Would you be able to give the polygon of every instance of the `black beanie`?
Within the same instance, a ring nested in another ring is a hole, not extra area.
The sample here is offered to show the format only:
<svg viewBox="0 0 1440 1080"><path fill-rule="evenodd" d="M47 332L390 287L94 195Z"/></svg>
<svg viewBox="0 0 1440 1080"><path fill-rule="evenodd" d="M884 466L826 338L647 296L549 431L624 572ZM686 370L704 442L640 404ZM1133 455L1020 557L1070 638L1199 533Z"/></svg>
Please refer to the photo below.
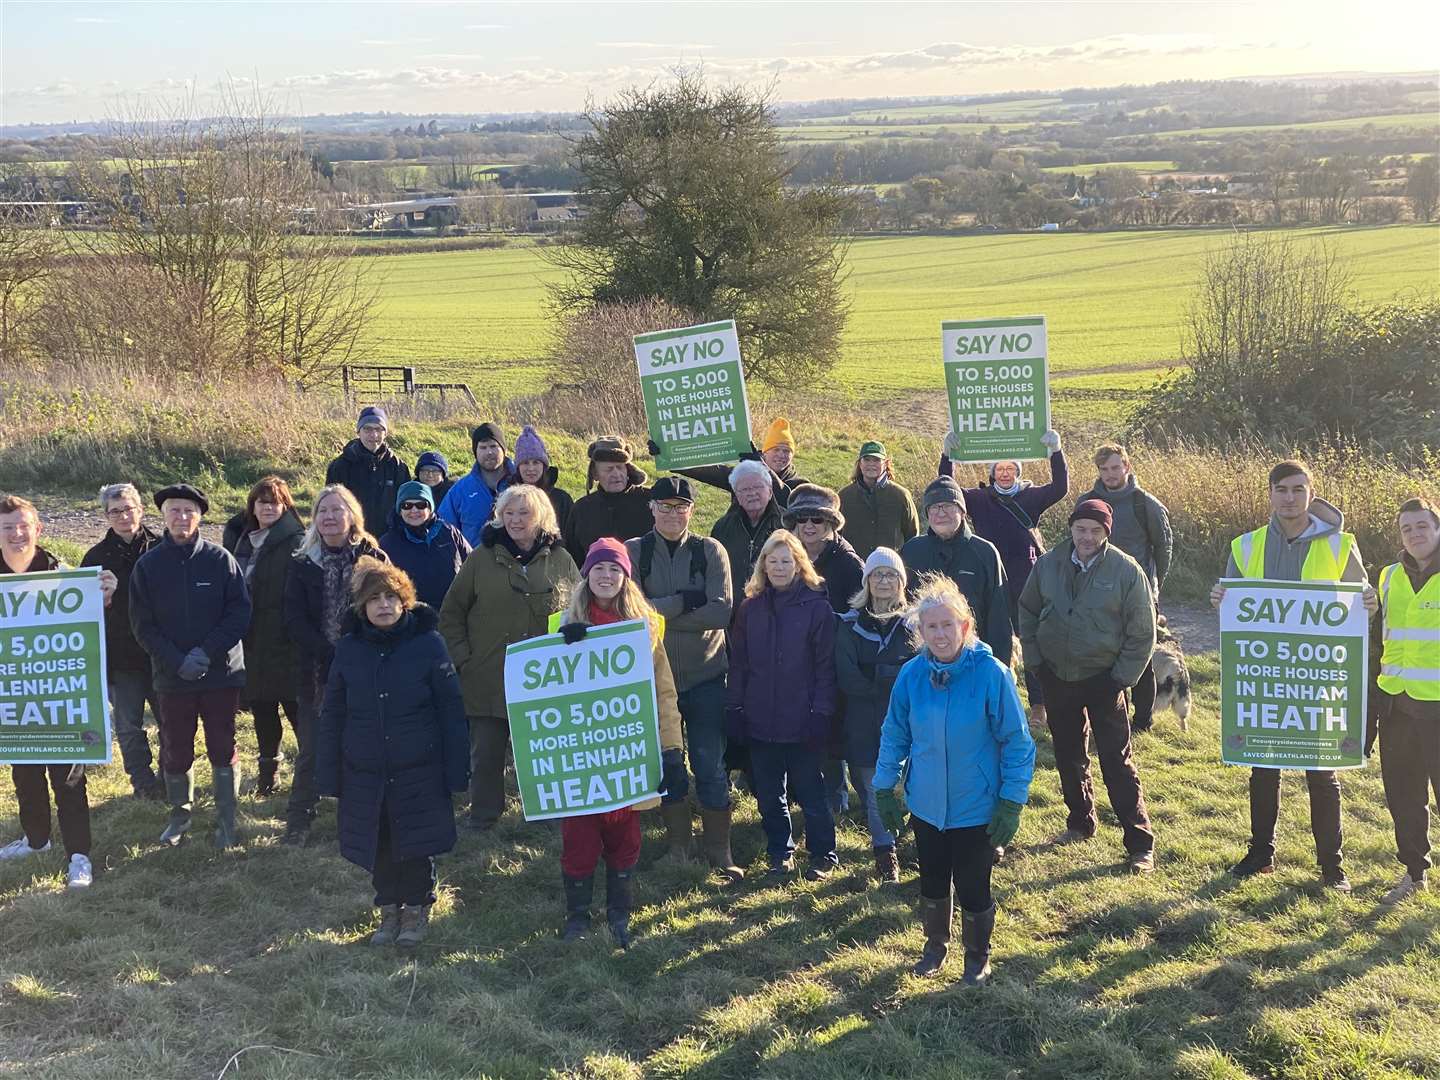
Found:
<svg viewBox="0 0 1440 1080"><path fill-rule="evenodd" d="M472 455L476 445L482 441L494 441L508 454L509 447L502 429L499 424L489 421L481 423L471 431Z"/></svg>

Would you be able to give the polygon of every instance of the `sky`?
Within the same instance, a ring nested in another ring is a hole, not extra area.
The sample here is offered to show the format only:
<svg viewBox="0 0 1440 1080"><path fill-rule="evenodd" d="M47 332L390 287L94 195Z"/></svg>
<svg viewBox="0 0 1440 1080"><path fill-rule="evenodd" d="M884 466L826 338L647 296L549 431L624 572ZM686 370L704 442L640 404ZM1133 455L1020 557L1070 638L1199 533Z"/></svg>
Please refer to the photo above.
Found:
<svg viewBox="0 0 1440 1080"><path fill-rule="evenodd" d="M574 110L630 85L649 83L677 66L701 63L717 80L773 84L776 101L969 94L1160 81L1339 71L1416 71L1439 67L1440 5L1432 0L1307 0L1209 0L1198 2L879 3L875 2L653 3L198 2L169 3L0 0L0 124L99 119L192 94L204 104L222 82L261 86L281 113L306 114L385 111L423 114Z"/></svg>

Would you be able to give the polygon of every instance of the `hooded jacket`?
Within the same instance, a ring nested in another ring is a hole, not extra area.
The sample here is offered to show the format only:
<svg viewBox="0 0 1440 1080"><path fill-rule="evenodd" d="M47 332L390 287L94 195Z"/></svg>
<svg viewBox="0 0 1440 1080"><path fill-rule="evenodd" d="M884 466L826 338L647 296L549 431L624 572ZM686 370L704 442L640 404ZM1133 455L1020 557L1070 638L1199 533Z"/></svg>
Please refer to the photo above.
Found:
<svg viewBox="0 0 1440 1080"><path fill-rule="evenodd" d="M246 684L243 642L253 611L242 573L233 556L222 547L198 536L191 544L177 544L167 532L160 541L136 562L130 578L130 617L133 634L150 656L155 689L160 693L199 692ZM198 645L211 660L208 671L198 680L182 680L177 673L186 655Z"/></svg>
<svg viewBox="0 0 1440 1080"><path fill-rule="evenodd" d="M341 856L367 869L374 869L382 812L388 820L392 854L397 859L423 858L452 850L457 837L451 795L466 792L469 780L469 734L458 679L437 628L437 614L425 604L418 604L393 628L383 631L350 613L345 633L337 643L315 729L315 783L318 794L338 797L337 830Z"/></svg>
<svg viewBox="0 0 1440 1080"><path fill-rule="evenodd" d="M1036 670L1045 665L1061 680L1075 683L1105 675L1119 688L1134 686L1149 663L1155 646L1155 611L1146 575L1134 558L1108 543L1088 570L1081 571L1073 562L1074 542L1068 539L1038 559L1019 601L1020 634L1027 669Z"/></svg>
<svg viewBox="0 0 1440 1080"><path fill-rule="evenodd" d="M1051 482L1039 486L1021 479L1021 490L1013 495L1001 495L991 483L964 489L967 516L975 533L993 544L999 553L1006 573L1008 590L1013 598L1018 598L1035 562L1043 552L1031 531L1021 520L1021 514L1037 529L1043 512L1064 499L1068 491L1068 468L1063 452L1058 450L1050 455Z"/></svg>
<svg viewBox="0 0 1440 1080"><path fill-rule="evenodd" d="M563 539L575 565L582 564L590 546L601 537L610 537L623 542L643 535L653 527L653 515L650 510L651 490L646 484L647 475L632 463L627 463L628 486L622 492L612 493L596 488L574 503L570 519L570 531Z"/></svg>
<svg viewBox="0 0 1440 1080"><path fill-rule="evenodd" d="M481 533L491 519L496 496L507 488L520 482L513 460L506 456L501 465L502 475L494 492L488 487L477 461L466 474L454 483L437 507L437 517L460 531L472 548L478 546Z"/></svg>
<svg viewBox="0 0 1440 1080"><path fill-rule="evenodd" d="M505 542L502 529L485 526L479 544L463 564L440 608L439 628L460 676L467 717L505 718L504 659L506 646L546 632L549 614L562 609L568 591L579 579L578 568L557 537L540 535L535 552L523 563Z"/></svg>
<svg viewBox="0 0 1440 1080"><path fill-rule="evenodd" d="M895 684L882 730L873 789L892 790L904 774L906 801L911 813L941 831L989 824L1000 799L1025 805L1034 769L1035 748L1010 670L997 661L982 641L966 647L949 664L940 664L926 650L904 665Z"/></svg>
<svg viewBox="0 0 1440 1080"><path fill-rule="evenodd" d="M339 457L330 463L326 473L326 485L342 484L359 500L363 513L365 531L378 536L387 529L393 514L396 496L400 485L411 479L408 466L392 451L388 444L382 444L377 452L371 453L357 437L347 444Z"/></svg>
<svg viewBox="0 0 1440 1080"><path fill-rule="evenodd" d="M142 525L134 540L127 543L110 528L102 540L86 552L81 561L81 567L98 567L111 571L117 577L117 588L108 607L104 612L107 672L149 672L151 665L150 658L133 634L129 616L129 580L139 558L161 542L160 534Z"/></svg>
<svg viewBox="0 0 1440 1080"><path fill-rule="evenodd" d="M1267 527L1265 550L1264 577L1271 580L1302 581L1301 571L1312 542L1324 542L1344 531L1344 517L1340 510L1326 500L1314 498L1309 506L1310 524L1295 540L1288 540L1278 520L1272 515ZM1347 561L1340 580L1349 582L1369 582L1358 544L1351 544ZM1225 576L1234 578L1243 576L1232 552L1227 561Z"/></svg>
<svg viewBox="0 0 1440 1080"><path fill-rule="evenodd" d="M292 558L303 538L303 526L293 512L287 512L270 528L260 549L253 557L254 563L248 581L252 610L250 624L244 640L246 668L245 699L249 701L295 701L297 696L298 666L296 652L287 635L284 609L286 583ZM224 547L233 554L245 532L246 519L243 513L230 520L224 532Z"/></svg>
<svg viewBox="0 0 1440 1080"><path fill-rule="evenodd" d="M830 739L838 708L834 648L837 621L824 594L798 581L782 592L770 587L742 603L730 633L731 664L727 692L727 708L743 712L742 737L776 743L805 743L818 748Z"/></svg>
<svg viewBox="0 0 1440 1080"><path fill-rule="evenodd" d="M1113 522L1109 543L1133 558L1144 570L1157 597L1172 564L1173 536L1167 508L1154 496L1140 488L1133 471L1120 489L1111 492L1098 478L1092 490L1083 497L1103 500L1111 506Z"/></svg>
<svg viewBox="0 0 1440 1080"><path fill-rule="evenodd" d="M910 590L913 594L920 586L919 575L940 573L954 581L968 601L976 619L978 635L1001 663L1008 665L1012 660L1013 644L1006 576L997 551L990 542L975 535L967 517L953 536L947 541L929 530L907 542L900 552L907 571Z"/></svg>
<svg viewBox="0 0 1440 1080"><path fill-rule="evenodd" d="M839 491L841 513L846 521L842 534L862 561L878 547L885 546L897 551L921 530L915 503L910 492L887 475L872 489L859 477L857 468L857 475L853 482Z"/></svg>
<svg viewBox="0 0 1440 1080"><path fill-rule="evenodd" d="M399 520L378 542L394 564L408 575L415 587L420 601L438 610L450 586L472 548L458 529L434 517L419 532Z"/></svg>
<svg viewBox="0 0 1440 1080"><path fill-rule="evenodd" d="M903 613L896 610L888 620L879 620L872 612L852 610L842 615L836 634L836 676L843 703L843 738L845 758L853 768L873 768L876 762L882 725L888 708L893 687L901 669L915 654Z"/></svg>

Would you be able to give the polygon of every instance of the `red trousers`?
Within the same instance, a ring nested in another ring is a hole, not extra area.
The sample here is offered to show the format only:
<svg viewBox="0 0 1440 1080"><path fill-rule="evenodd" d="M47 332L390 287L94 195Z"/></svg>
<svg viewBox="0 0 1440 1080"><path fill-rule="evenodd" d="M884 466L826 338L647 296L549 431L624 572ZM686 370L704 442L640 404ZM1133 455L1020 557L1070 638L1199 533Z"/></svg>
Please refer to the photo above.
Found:
<svg viewBox="0 0 1440 1080"><path fill-rule="evenodd" d="M602 854L610 870L629 870L638 862L641 844L640 812L628 807L605 813L568 817L561 820L562 852L561 862L563 875L573 878L587 878L592 875Z"/></svg>

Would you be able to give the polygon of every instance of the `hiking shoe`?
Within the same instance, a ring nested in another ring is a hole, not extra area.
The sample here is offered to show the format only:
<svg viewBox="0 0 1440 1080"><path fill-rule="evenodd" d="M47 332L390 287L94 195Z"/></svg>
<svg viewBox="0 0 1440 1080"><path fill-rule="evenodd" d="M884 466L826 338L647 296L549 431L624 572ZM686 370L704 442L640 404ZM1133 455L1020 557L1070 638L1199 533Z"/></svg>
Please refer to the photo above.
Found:
<svg viewBox="0 0 1440 1080"><path fill-rule="evenodd" d="M31 847L28 838L22 835L20 838L0 848L0 861L12 860L35 854L50 851L51 844L48 840L44 845L38 848Z"/></svg>
<svg viewBox="0 0 1440 1080"><path fill-rule="evenodd" d="M70 858L67 870L67 889L80 889L89 887L93 882L93 869L90 859L85 854L75 853Z"/></svg>
<svg viewBox="0 0 1440 1080"><path fill-rule="evenodd" d="M370 944L376 946L386 946L395 944L400 928L401 907L396 905L382 907L382 914L381 923L369 940Z"/></svg>
<svg viewBox="0 0 1440 1080"><path fill-rule="evenodd" d="M878 847L873 849L875 867L874 872L876 880L882 884L894 884L899 882L899 867L894 846L888 847Z"/></svg>
<svg viewBox="0 0 1440 1080"><path fill-rule="evenodd" d="M838 864L827 861L811 861L804 874L805 880L813 882L825 880L833 870L838 869Z"/></svg>
<svg viewBox="0 0 1440 1080"><path fill-rule="evenodd" d="M394 943L401 948L413 948L421 943L425 935L430 908L428 904L419 906L403 906L398 913L399 929Z"/></svg>
<svg viewBox="0 0 1440 1080"><path fill-rule="evenodd" d="M1418 892L1427 890L1428 885L1424 876L1417 880L1408 872L1401 876L1400 880L1382 897L1380 904L1388 906L1397 904Z"/></svg>
<svg viewBox="0 0 1440 1080"><path fill-rule="evenodd" d="M794 873L796 866L794 858L787 858L779 863L773 864L766 874L766 878L772 882L784 880Z"/></svg>
<svg viewBox="0 0 1440 1080"><path fill-rule="evenodd" d="M1352 886L1343 869L1322 870L1322 882L1325 887L1343 893L1351 893Z"/></svg>
<svg viewBox="0 0 1440 1080"><path fill-rule="evenodd" d="M1092 838L1094 834L1088 834L1072 828L1066 828L1051 842L1056 846L1064 846L1086 842Z"/></svg>
<svg viewBox="0 0 1440 1080"><path fill-rule="evenodd" d="M1152 873L1155 867L1154 851L1149 851L1134 853L1127 853L1126 864L1131 874L1144 875Z"/></svg>
<svg viewBox="0 0 1440 1080"><path fill-rule="evenodd" d="M1252 876L1272 874L1275 869L1275 863L1273 855L1267 855L1252 849L1236 864L1229 869L1229 875L1238 878L1247 878Z"/></svg>

